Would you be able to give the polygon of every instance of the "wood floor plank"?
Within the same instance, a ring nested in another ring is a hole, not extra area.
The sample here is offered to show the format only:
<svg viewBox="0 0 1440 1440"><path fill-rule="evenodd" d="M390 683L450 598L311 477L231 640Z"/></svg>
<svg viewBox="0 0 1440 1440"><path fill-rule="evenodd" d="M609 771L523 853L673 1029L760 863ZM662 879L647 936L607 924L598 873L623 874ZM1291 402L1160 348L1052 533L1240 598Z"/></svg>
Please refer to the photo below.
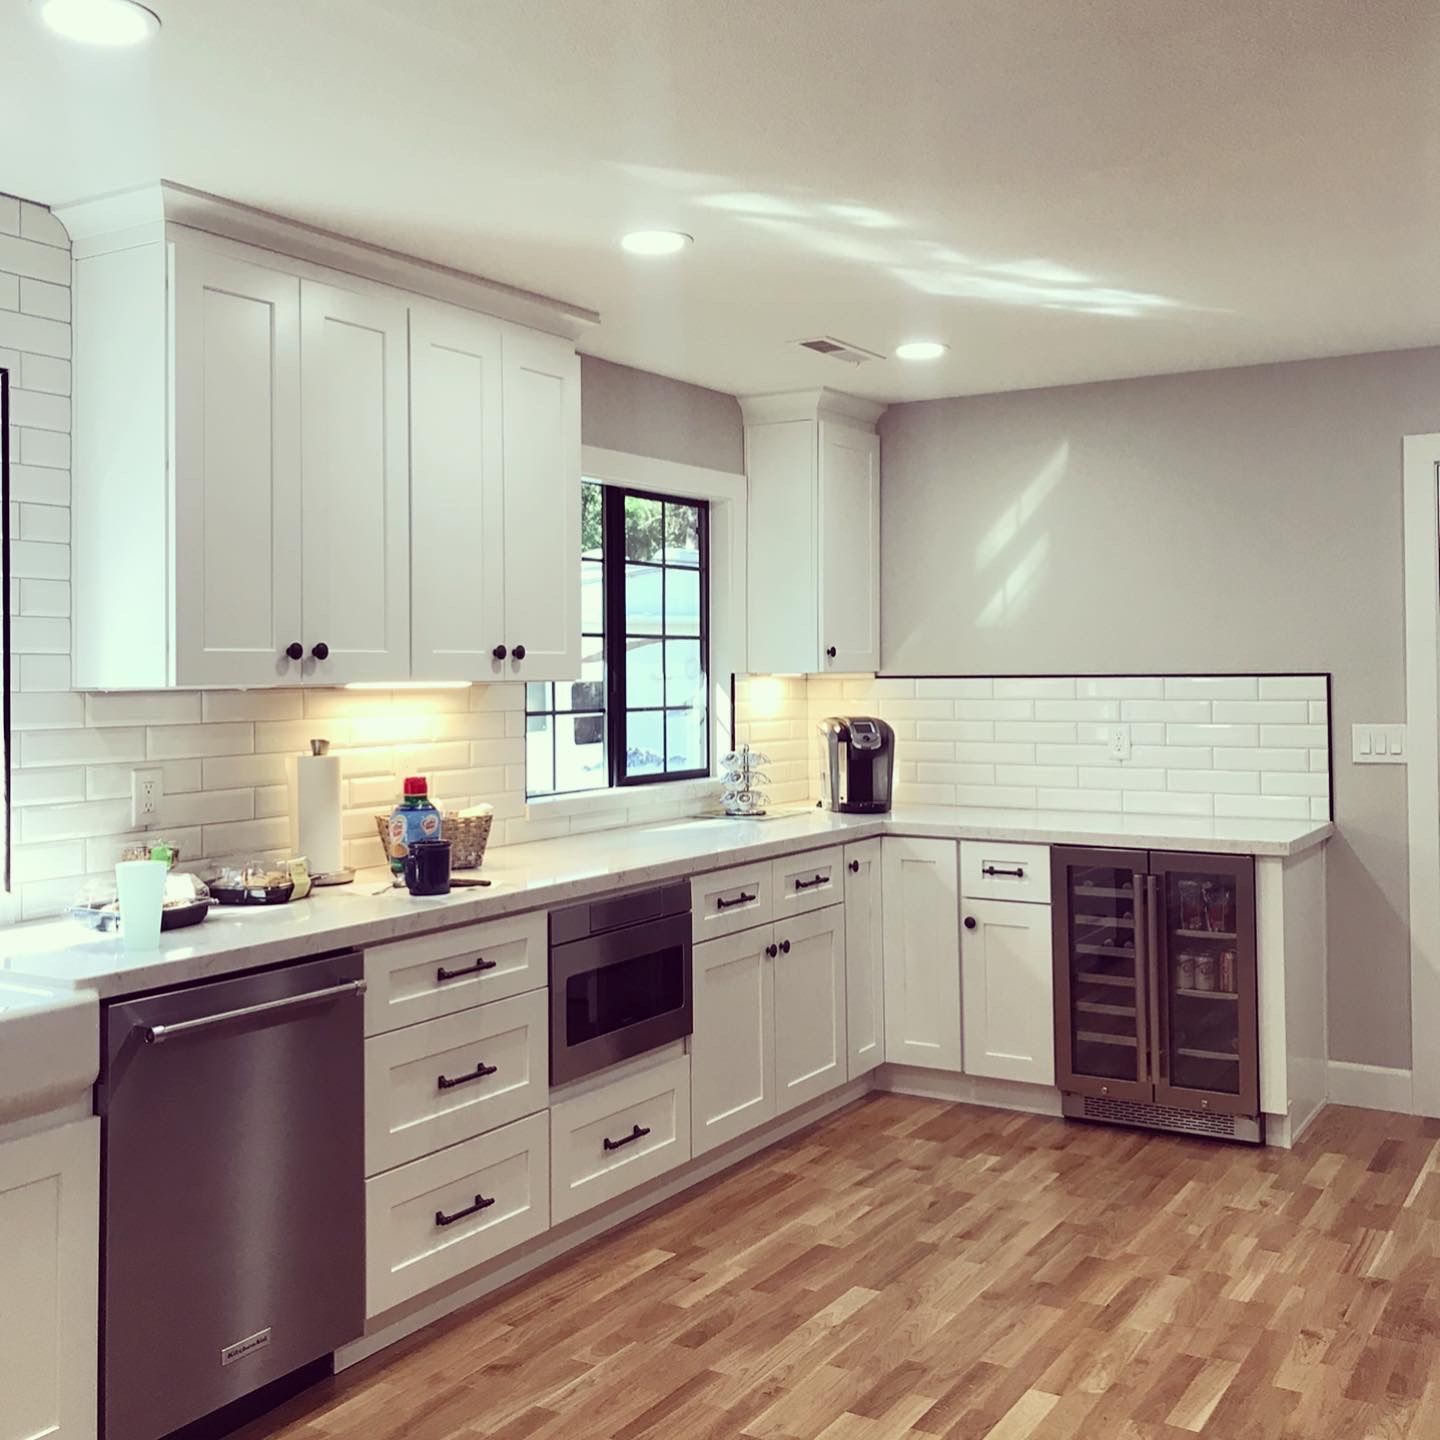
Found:
<svg viewBox="0 0 1440 1440"><path fill-rule="evenodd" d="M955 1440L1438 1440L1440 1423L1440 1128L1433 1120L1329 1108L1293 1153L1139 1133L900 1096L874 1095L622 1229L308 1392L240 1433L243 1440Z"/></svg>

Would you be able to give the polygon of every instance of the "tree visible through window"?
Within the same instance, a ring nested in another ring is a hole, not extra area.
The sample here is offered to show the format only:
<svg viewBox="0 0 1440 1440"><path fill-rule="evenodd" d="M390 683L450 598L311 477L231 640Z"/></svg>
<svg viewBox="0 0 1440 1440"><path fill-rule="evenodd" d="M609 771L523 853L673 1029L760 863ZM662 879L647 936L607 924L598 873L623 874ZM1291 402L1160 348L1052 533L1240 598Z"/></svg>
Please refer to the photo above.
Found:
<svg viewBox="0 0 1440 1440"><path fill-rule="evenodd" d="M582 670L579 681L526 685L527 794L534 796L698 777L709 774L708 676L708 508L704 501L679 500L585 480L582 487L581 582Z"/></svg>

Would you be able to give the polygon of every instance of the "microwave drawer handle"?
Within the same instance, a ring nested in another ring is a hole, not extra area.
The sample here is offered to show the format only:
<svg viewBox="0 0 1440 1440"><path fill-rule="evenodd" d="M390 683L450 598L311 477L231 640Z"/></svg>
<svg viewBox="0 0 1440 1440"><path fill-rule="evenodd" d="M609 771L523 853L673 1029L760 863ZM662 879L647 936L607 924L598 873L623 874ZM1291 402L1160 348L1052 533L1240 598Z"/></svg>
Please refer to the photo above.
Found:
<svg viewBox="0 0 1440 1440"><path fill-rule="evenodd" d="M446 1091L477 1080L482 1079L497 1072L498 1067L491 1065L487 1066L483 1061L478 1062L474 1070L452 1078L444 1075L437 1076L437 1088L441 1091Z"/></svg>
<svg viewBox="0 0 1440 1440"><path fill-rule="evenodd" d="M806 891L824 885L828 880L828 876L817 874L810 881L798 879L794 880L795 891Z"/></svg>
<svg viewBox="0 0 1440 1440"><path fill-rule="evenodd" d="M1011 868L999 867L992 865L987 865L982 868L982 875L987 877L1002 876L1023 879L1025 874L1023 866L1019 866Z"/></svg>
<svg viewBox="0 0 1440 1440"><path fill-rule="evenodd" d="M269 1001L180 1022L138 1027L145 1044L154 1045L182 1035L192 1033L225 1023L348 995L363 995L368 983L362 979L297 995Z"/></svg>
<svg viewBox="0 0 1440 1440"><path fill-rule="evenodd" d="M496 1202L494 1197L486 1197L477 1193L472 1204L448 1215L438 1209L435 1213L435 1226L444 1227L454 1223L459 1220L493 1206Z"/></svg>
<svg viewBox="0 0 1440 1440"><path fill-rule="evenodd" d="M436 977L437 983L441 983L470 974L481 973L498 967L498 962L486 960L483 956L477 958L475 962L471 965L449 970L442 966L437 968Z"/></svg>
<svg viewBox="0 0 1440 1440"><path fill-rule="evenodd" d="M742 889L737 898L727 900L724 896L716 897L716 909L723 911L748 903L752 903L757 899L756 895L749 894Z"/></svg>
<svg viewBox="0 0 1440 1440"><path fill-rule="evenodd" d="M616 1151L650 1134L652 1130L648 1127L642 1127L638 1123L634 1125L631 1133L617 1140L611 1140L608 1136L603 1139L603 1147L606 1152Z"/></svg>

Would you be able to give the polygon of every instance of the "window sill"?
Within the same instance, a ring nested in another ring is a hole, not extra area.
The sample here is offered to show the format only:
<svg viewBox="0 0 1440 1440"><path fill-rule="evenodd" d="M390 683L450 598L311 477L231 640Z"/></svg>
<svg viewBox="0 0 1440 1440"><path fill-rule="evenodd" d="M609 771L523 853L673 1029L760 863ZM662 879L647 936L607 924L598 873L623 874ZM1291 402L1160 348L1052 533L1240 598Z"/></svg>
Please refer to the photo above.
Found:
<svg viewBox="0 0 1440 1440"><path fill-rule="evenodd" d="M647 810L674 807L677 803L692 802L697 812L708 802L719 802L720 784L716 778L706 778L638 786L619 787L560 795L535 797L527 800L527 817L537 820L625 811L642 814Z"/></svg>

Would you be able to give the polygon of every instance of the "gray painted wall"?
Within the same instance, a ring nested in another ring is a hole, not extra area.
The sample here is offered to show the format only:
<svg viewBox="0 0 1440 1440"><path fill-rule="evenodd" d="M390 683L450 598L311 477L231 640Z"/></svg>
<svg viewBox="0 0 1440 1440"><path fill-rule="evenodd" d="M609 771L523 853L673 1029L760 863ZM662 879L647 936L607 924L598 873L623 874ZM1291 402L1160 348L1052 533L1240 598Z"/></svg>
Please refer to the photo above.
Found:
<svg viewBox="0 0 1440 1440"><path fill-rule="evenodd" d="M1003 673L1332 671L1337 837L1329 844L1330 1048L1332 1059L1408 1068L1410 1048L1405 769L1353 766L1348 758L1351 723L1404 719L1401 465L1403 436L1440 430L1440 348L895 406L882 419L882 665L887 672Z"/></svg>
<svg viewBox="0 0 1440 1440"><path fill-rule="evenodd" d="M582 443L604 448L734 473L744 471L743 420L735 397L588 356L581 356Z"/></svg>

